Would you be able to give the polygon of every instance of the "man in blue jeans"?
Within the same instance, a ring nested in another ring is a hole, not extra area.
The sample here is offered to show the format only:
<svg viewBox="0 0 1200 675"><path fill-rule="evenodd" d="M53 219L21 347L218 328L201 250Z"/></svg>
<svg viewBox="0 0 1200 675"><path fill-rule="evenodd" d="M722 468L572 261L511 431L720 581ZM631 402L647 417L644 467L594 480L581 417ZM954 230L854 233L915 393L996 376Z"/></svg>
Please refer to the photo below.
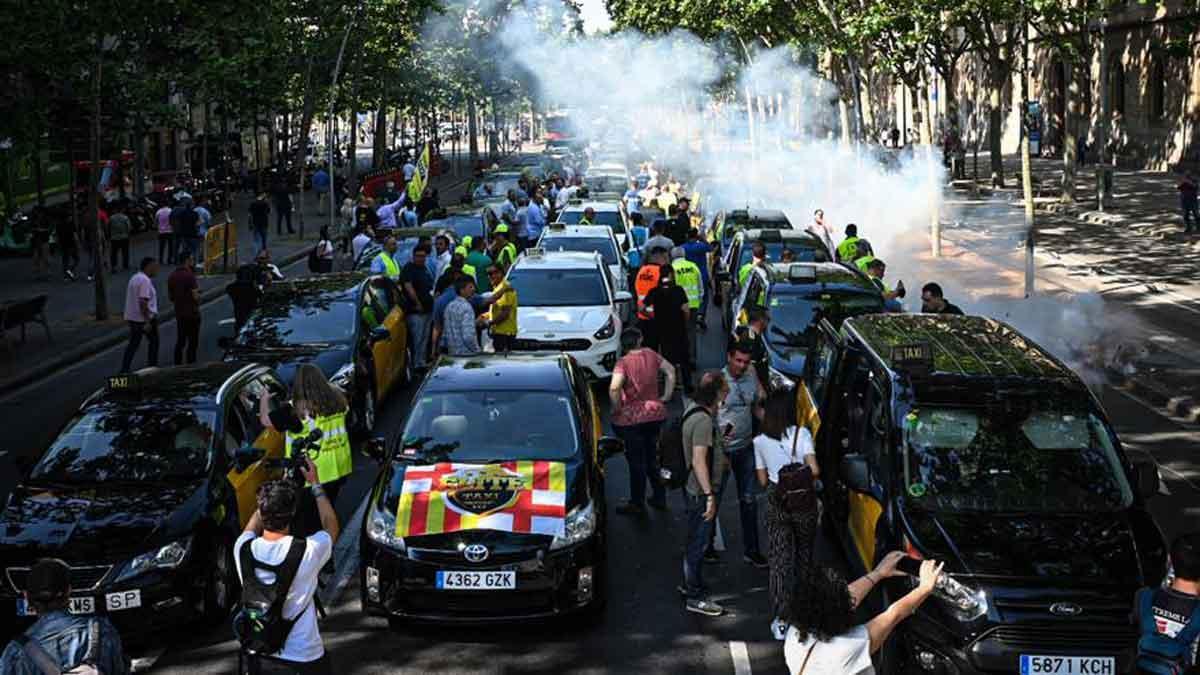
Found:
<svg viewBox="0 0 1200 675"><path fill-rule="evenodd" d="M717 484L717 498L718 504L724 492L731 472L736 482L744 552L743 561L759 568L766 568L769 564L760 551L756 495L759 486L756 478L753 445L755 419L762 420L765 389L752 366L753 346L749 341L740 340L730 345L726 368L721 371L729 388L719 412L719 424L724 436L724 452L729 468ZM717 554L710 546L704 560L711 562L717 561Z"/></svg>
<svg viewBox="0 0 1200 675"><path fill-rule="evenodd" d="M685 608L689 611L709 616L719 616L724 613L724 608L707 597L707 592L702 579L702 566L706 550L715 530L718 498L713 486L719 485L726 470L726 463L720 449L725 439L717 432L715 422L718 407L729 391L726 379L721 372L711 371L703 375L694 393L692 406L685 412L682 427L682 445L689 472L684 494L687 517L687 536L683 566L683 583L678 589L685 599Z"/></svg>

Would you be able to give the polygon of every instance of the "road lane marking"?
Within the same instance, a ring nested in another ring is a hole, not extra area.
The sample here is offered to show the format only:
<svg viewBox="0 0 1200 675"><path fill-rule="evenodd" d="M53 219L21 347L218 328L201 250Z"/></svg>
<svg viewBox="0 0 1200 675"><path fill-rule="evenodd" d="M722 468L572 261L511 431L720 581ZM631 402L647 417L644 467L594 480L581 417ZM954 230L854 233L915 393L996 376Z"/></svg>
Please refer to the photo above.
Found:
<svg viewBox="0 0 1200 675"><path fill-rule="evenodd" d="M363 500L346 524L350 527L350 533L348 537L345 533L339 539L334 551L335 571L330 583L321 591L320 598L323 606L328 610L332 608L356 572L359 565L360 555L359 538L361 534L361 522L367 506L371 499L372 492L368 491Z"/></svg>
<svg viewBox="0 0 1200 675"><path fill-rule="evenodd" d="M746 643L741 641L731 641L729 644L730 654L733 662L735 675L752 675L752 671L751 667Z"/></svg>

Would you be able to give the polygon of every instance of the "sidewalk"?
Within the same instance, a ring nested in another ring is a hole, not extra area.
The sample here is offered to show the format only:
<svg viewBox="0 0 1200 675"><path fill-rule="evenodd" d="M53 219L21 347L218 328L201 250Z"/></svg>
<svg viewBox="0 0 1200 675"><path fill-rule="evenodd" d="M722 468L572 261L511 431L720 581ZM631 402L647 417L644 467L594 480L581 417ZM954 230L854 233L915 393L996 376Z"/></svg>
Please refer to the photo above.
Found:
<svg viewBox="0 0 1200 675"><path fill-rule="evenodd" d="M1112 336L1080 335L1075 338L1109 342L1097 346L1107 379L1179 419L1200 423L1200 263L1190 253L1200 251L1200 237L1183 235L1174 176L1167 173L1118 171L1114 183L1114 205L1100 214L1088 186L1095 177L1091 166L1077 180L1077 198L1086 200L1069 207L1057 201L1062 172L1059 160L1035 160L1034 166L1044 197L1035 200L1037 293L1080 306L1067 311L1095 314L1084 330L1112 331ZM945 255L985 276L1007 276L1008 293L1023 286L1023 216L1019 181L1009 181L1009 187L980 199L971 194L970 181L956 181L947 195L943 232L951 247ZM1019 158L1005 158L1010 177L1020 168ZM1078 326L1062 325L1061 330L1078 330ZM948 261L927 261L935 266Z"/></svg>
<svg viewBox="0 0 1200 675"><path fill-rule="evenodd" d="M130 245L130 271L109 272L107 292L109 319L96 322L94 285L86 280L90 257L82 250L75 283L63 281L60 257L52 258L51 279L44 281L34 280L31 257L0 257L0 301L26 299L44 294L48 296L47 311L54 343L49 342L41 325L27 325L27 341L21 345L19 330L13 336L11 352L0 348L0 393L10 392L127 339L128 330L122 317L127 283L143 257L157 257L157 234L149 231L135 236ZM276 236L274 213L268 242L274 262L281 268L303 259L316 241L320 227L328 222L328 216L317 215L316 194L310 191L304 194L304 240L297 235ZM252 195L235 195L230 212L214 214L214 223L224 222L227 216L238 225L238 263L251 262L255 252L247 211ZM460 169L457 173L448 168L430 183L440 191L442 204L457 204L471 176L465 157L459 157ZM231 260L229 273L199 276L202 305L224 297L225 286L232 280L236 266ZM169 320L175 315L166 294L166 279L175 267L164 263L155 279L162 322ZM299 232L299 210L293 213L293 227Z"/></svg>

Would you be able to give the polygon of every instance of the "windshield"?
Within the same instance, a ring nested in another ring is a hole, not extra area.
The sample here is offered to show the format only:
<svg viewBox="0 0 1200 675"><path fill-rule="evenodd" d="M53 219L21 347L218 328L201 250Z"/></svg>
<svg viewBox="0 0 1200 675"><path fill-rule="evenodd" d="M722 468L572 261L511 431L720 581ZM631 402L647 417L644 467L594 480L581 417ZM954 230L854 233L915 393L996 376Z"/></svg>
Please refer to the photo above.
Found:
<svg viewBox="0 0 1200 675"><path fill-rule="evenodd" d="M343 296L328 297L316 296L287 301L286 297L269 302L256 310L238 336L237 345L245 347L262 348L343 343L352 340L356 323L356 304Z"/></svg>
<svg viewBox="0 0 1200 675"><path fill-rule="evenodd" d="M521 307L545 307L600 306L609 304L605 282L598 269L532 269L528 267L515 269L509 274L508 281L517 293L517 297Z"/></svg>
<svg viewBox="0 0 1200 675"><path fill-rule="evenodd" d="M611 239L595 237L545 237L541 243L541 247L547 251L588 252L596 252L600 253L606 265L618 265L618 255Z"/></svg>
<svg viewBox="0 0 1200 675"><path fill-rule="evenodd" d="M783 346L806 347L814 343L812 339L822 318L827 318L836 329L847 318L864 314L883 312L882 302L878 296L865 293L814 292L802 294L771 292L768 301L768 310L770 314L770 324L767 332L769 342Z"/></svg>
<svg viewBox="0 0 1200 675"><path fill-rule="evenodd" d="M620 234L626 233L619 211L596 211L595 217L592 224L609 226L615 233ZM578 224L583 216L583 209L578 210L573 210L563 211L558 218L558 222L565 224Z"/></svg>
<svg viewBox="0 0 1200 675"><path fill-rule="evenodd" d="M483 220L481 215L452 215L440 220L427 222L423 226L434 228L452 230L460 239L464 236L483 236L484 232Z"/></svg>
<svg viewBox="0 0 1200 675"><path fill-rule="evenodd" d="M421 396L414 406L404 430L401 456L419 461L485 462L511 460L567 460L578 453L578 435L571 398L556 393L540 391L473 391L465 392L437 393Z"/></svg>
<svg viewBox="0 0 1200 675"><path fill-rule="evenodd" d="M149 481L201 477L207 472L214 433L215 413L172 406L150 406L95 407L72 420L31 472L31 481L75 483L92 483L108 481Z"/></svg>
<svg viewBox="0 0 1200 675"><path fill-rule="evenodd" d="M474 199L483 199L490 196L505 197L509 190L519 190L519 177L485 181L477 187L474 193Z"/></svg>
<svg viewBox="0 0 1200 675"><path fill-rule="evenodd" d="M768 262L781 262L783 250L787 248L794 253L793 262L815 262L815 250L816 243L808 240L796 240L788 242L781 242L765 243L768 258ZM752 242L744 241L740 249L738 269L752 261L753 257Z"/></svg>
<svg viewBox="0 0 1200 675"><path fill-rule="evenodd" d="M614 175L597 175L584 177L583 181L589 192L625 193L629 183L628 179L622 176Z"/></svg>
<svg viewBox="0 0 1200 675"><path fill-rule="evenodd" d="M1010 401L1007 409L930 407L912 410L904 423L906 493L915 503L934 510L1048 512L1112 511L1124 508L1132 501L1132 491L1121 468L1108 427L1091 412L1048 410L1031 401L1022 412L1018 402Z"/></svg>

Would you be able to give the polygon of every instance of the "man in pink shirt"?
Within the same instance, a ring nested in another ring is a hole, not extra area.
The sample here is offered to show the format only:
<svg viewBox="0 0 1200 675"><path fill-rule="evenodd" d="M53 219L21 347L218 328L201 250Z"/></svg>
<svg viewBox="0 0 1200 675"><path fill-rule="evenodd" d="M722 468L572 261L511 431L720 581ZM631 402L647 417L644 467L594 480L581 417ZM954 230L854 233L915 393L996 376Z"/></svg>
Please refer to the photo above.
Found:
<svg viewBox="0 0 1200 675"><path fill-rule="evenodd" d="M172 210L169 206L164 205L155 213L158 235L158 263L174 264L175 249L174 234L170 218Z"/></svg>
<svg viewBox="0 0 1200 675"><path fill-rule="evenodd" d="M130 372L132 360L138 351L143 335L148 339L148 367L157 366L158 348L158 318L157 297L153 279L158 270L158 263L154 258L146 257L141 260L140 271L132 276L127 286L124 313L124 317L130 327L130 338L124 354L121 373Z"/></svg>

